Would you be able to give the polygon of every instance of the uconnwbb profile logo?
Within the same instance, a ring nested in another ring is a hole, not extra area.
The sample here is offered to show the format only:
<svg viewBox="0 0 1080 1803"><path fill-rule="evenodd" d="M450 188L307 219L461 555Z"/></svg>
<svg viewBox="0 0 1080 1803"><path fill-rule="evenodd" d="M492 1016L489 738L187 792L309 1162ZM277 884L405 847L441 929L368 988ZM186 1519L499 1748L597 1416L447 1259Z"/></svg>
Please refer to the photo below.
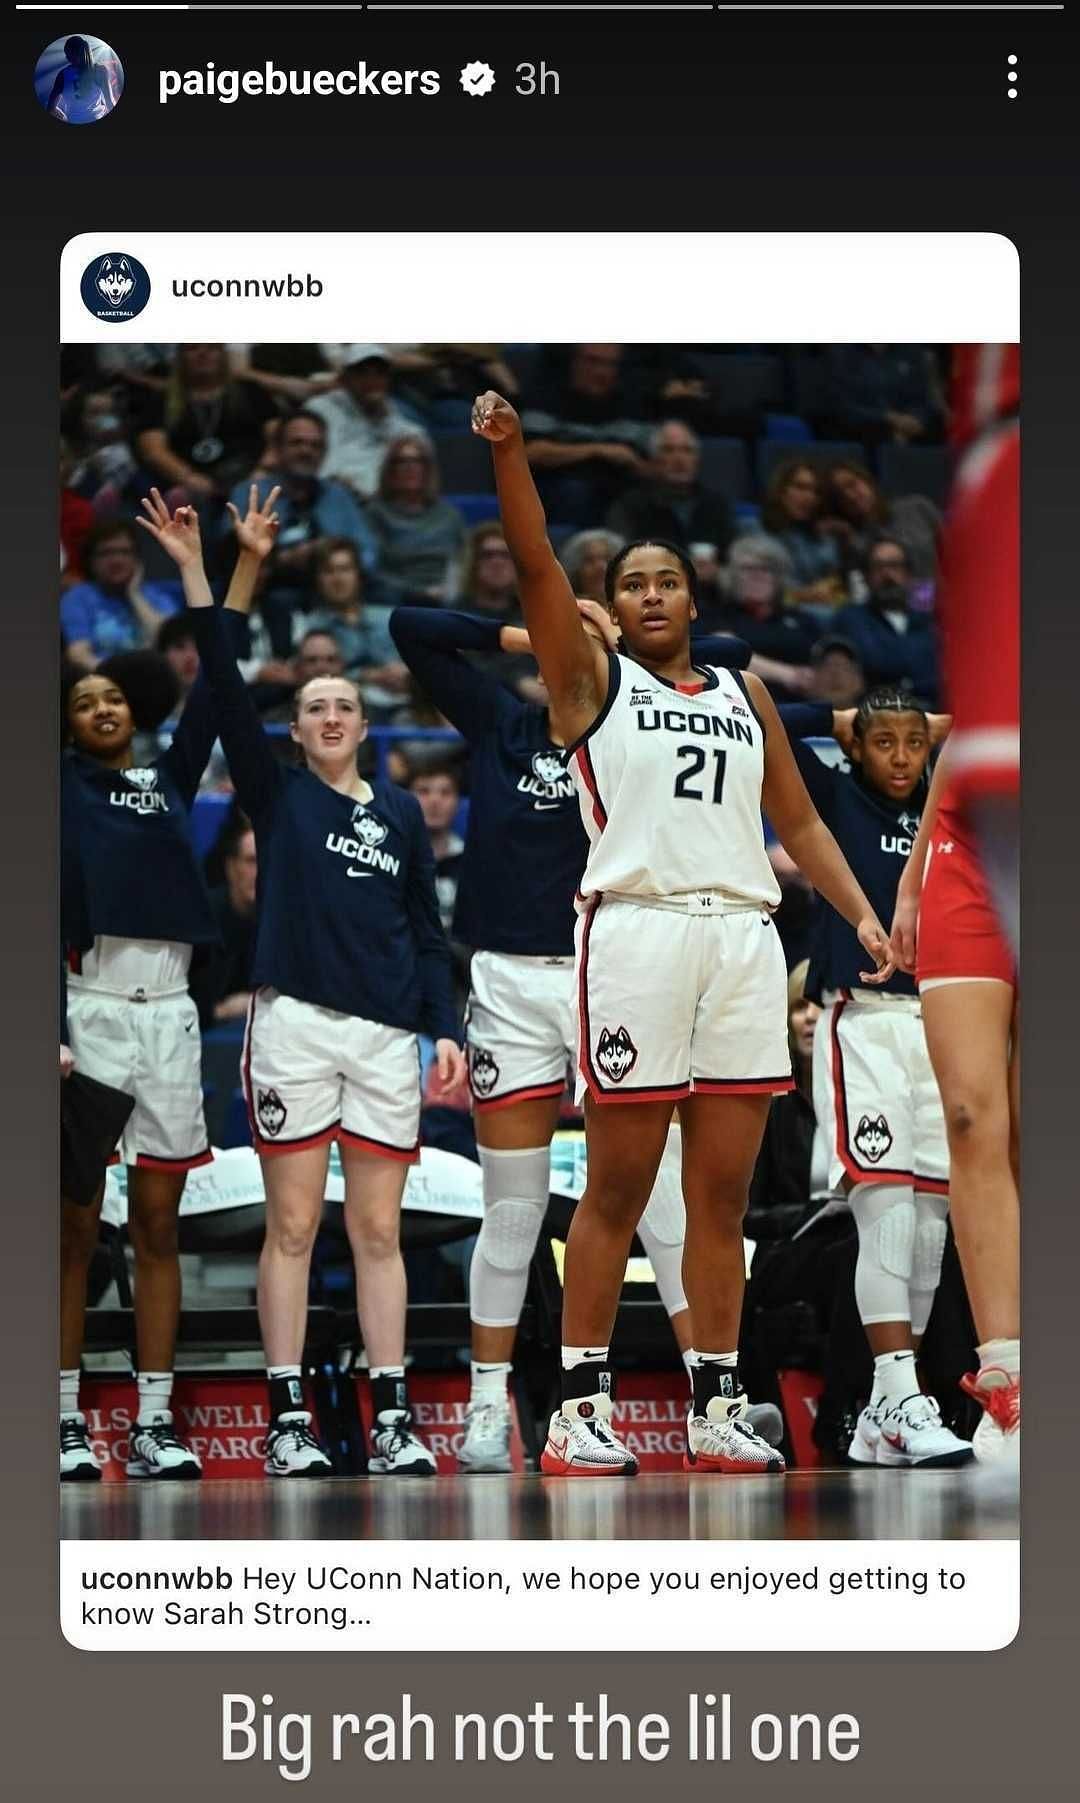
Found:
<svg viewBox="0 0 1080 1803"><path fill-rule="evenodd" d="M129 253L115 251L98 256L84 271L80 287L82 301L94 318L105 323L122 323L136 318L149 302L151 288L150 278L144 266Z"/></svg>

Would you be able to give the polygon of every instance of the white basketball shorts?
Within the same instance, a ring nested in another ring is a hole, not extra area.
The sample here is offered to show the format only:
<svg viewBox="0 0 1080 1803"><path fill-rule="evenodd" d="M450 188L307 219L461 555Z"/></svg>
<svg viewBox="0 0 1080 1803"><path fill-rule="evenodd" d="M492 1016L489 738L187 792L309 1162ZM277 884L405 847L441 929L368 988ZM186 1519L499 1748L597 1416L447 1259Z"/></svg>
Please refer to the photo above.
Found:
<svg viewBox="0 0 1080 1803"><path fill-rule="evenodd" d="M342 1145L411 1164L419 1158L420 1077L417 1038L413 1033L316 1006L265 987L254 994L249 1008L242 1063L242 1078L255 1148L261 1154L285 1154L339 1139Z"/></svg>
<svg viewBox="0 0 1080 1803"><path fill-rule="evenodd" d="M200 1037L197 1007L187 992L140 1000L81 987L69 984L68 1013L70 1044L78 1071L135 1097L135 1104L117 1150L119 1161L131 1166L182 1172L211 1161L203 1108Z"/></svg>
<svg viewBox="0 0 1080 1803"><path fill-rule="evenodd" d="M825 1007L815 1029L813 1063L814 1110L830 1151L829 1185L837 1190L845 1177L854 1182L913 1184L918 1189L946 1195L948 1191L949 1160L942 1103L927 1050L920 1005L916 997L877 995L868 992L838 999Z"/></svg>
<svg viewBox="0 0 1080 1803"><path fill-rule="evenodd" d="M466 1016L466 1045L474 1107L479 1113L535 1097L561 1097L576 1054L576 1024L574 962L572 957L551 958L476 951L471 964L469 1001Z"/></svg>
<svg viewBox="0 0 1080 1803"><path fill-rule="evenodd" d="M579 1032L578 1100L587 1092L599 1102L679 1101L692 1094L780 1093L793 1088L787 1033L787 971L779 936L767 909L726 907L719 897L687 897L686 906L656 905L605 895L589 906L576 925Z"/></svg>

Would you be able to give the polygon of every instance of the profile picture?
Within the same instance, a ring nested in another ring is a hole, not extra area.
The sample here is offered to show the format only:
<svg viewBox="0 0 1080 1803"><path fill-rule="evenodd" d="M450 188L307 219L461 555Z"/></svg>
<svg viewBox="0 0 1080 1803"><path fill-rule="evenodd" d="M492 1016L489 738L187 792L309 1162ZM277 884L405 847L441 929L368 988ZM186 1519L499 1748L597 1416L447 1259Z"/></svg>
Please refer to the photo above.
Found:
<svg viewBox="0 0 1080 1803"><path fill-rule="evenodd" d="M36 95L43 108L53 117L68 125L83 125L98 122L110 114L121 98L125 82L123 66L113 48L98 37L80 34L54 40L43 51L35 67L34 82Z"/></svg>

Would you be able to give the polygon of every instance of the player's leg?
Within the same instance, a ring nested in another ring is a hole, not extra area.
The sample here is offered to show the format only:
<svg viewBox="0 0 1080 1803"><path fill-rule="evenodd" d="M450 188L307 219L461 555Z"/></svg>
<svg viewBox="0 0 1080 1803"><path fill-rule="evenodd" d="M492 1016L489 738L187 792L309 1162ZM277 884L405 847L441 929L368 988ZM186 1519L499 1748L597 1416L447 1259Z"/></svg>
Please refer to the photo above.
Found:
<svg viewBox="0 0 1080 1803"><path fill-rule="evenodd" d="M742 1226L751 1179L772 1098L766 1093L694 1094L680 1105L683 1146L683 1191L687 1215L682 1275L693 1329L691 1376L693 1395L688 1430L687 1469L712 1472L784 1472L784 1458L751 1428L746 1418L749 1404L739 1379L737 1352L745 1282L745 1254Z"/></svg>
<svg viewBox="0 0 1080 1803"><path fill-rule="evenodd" d="M874 1362L873 1388L853 1434L848 1455L855 1464L952 1465L970 1461L971 1448L943 1426L935 1399L922 1395L915 1356L936 1286L944 1244L944 1227L934 1217L935 1199L928 1196L917 1202L914 1170L925 1139L920 1113L927 1099L922 1090L934 1088L916 1005L897 998L896 1002L869 1000L834 1005L829 1011L827 1051L823 1045L816 1086L835 1141L831 1176L848 1194L858 1236L854 1298ZM943 1122L934 1163L944 1173Z"/></svg>
<svg viewBox="0 0 1080 1803"><path fill-rule="evenodd" d="M408 1167L405 1162L360 1150L343 1140L342 1157L346 1188L345 1223L354 1260L358 1314L368 1365L373 1417L369 1471L374 1475L435 1475L435 1459L413 1431L407 1396L405 1371L406 1277L400 1242L401 1203Z"/></svg>
<svg viewBox="0 0 1080 1803"><path fill-rule="evenodd" d="M354 1018L341 1034L337 1050L343 1075L340 1142L346 1192L345 1223L354 1259L358 1314L367 1358L374 1420L368 1466L371 1475L435 1475L435 1457L412 1430L405 1375L406 1279L400 1241L401 1205L409 1166L419 1160L420 1080L416 1035Z"/></svg>
<svg viewBox="0 0 1080 1803"><path fill-rule="evenodd" d="M471 1262L469 1289L471 1329L471 1387L464 1440L458 1459L464 1471L509 1471L511 1426L508 1387L516 1333L527 1289L529 1268L544 1220L550 1187L550 1146L561 1104L560 1094L540 1096L494 1108L477 1109L474 1122L483 1177L484 1215Z"/></svg>
<svg viewBox="0 0 1080 1803"><path fill-rule="evenodd" d="M178 1242L178 1214L187 1172L138 1166L128 1166L129 1239L134 1255L134 1303L137 1355L138 1415L130 1440L129 1477L193 1478L201 1475L198 1458L176 1435L171 1408L175 1351L181 1296Z"/></svg>
<svg viewBox="0 0 1080 1803"><path fill-rule="evenodd" d="M557 1124L574 1037L574 972L572 959L515 958L481 951L474 955L466 1020L466 1039L476 1138L483 1177L484 1214L470 1267L471 1387L459 1463L465 1472L509 1472L511 1421L508 1389L515 1338L527 1287L529 1268L547 1208L550 1178L550 1143Z"/></svg>
<svg viewBox="0 0 1080 1803"><path fill-rule="evenodd" d="M670 1101L650 1101L618 1106L587 1096L585 1106L588 1159L588 1182L576 1209L567 1240L562 1321L562 1401L551 1422L540 1468L549 1475L634 1475L638 1464L611 1432L612 1392L610 1341L631 1241L651 1190L665 1144L671 1113Z"/></svg>
<svg viewBox="0 0 1080 1803"><path fill-rule="evenodd" d="M1012 1159L1014 1137L1010 1087L1010 1060L1015 996L1011 984L992 981L931 984L921 990L928 1048L942 1096L951 1162L950 1203L955 1237L979 1339L980 1370L969 1385L987 1412L973 1443L980 1459L1018 1450L1019 1414L1019 1199Z"/></svg>
<svg viewBox="0 0 1080 1803"><path fill-rule="evenodd" d="M64 1198L61 1203L60 1237L60 1481L99 1481L101 1473L89 1443L86 1420L79 1408L79 1383L84 1336L88 1272L98 1241L101 1208L104 1185L89 1206L78 1205Z"/></svg>
<svg viewBox="0 0 1080 1803"><path fill-rule="evenodd" d="M266 1473L276 1477L329 1475L333 1467L314 1433L302 1385L302 1360L306 1331L311 1256L323 1212L330 1143L324 1140L313 1146L261 1155L266 1204L266 1229L257 1274L257 1304L268 1377L270 1422L267 1437Z"/></svg>

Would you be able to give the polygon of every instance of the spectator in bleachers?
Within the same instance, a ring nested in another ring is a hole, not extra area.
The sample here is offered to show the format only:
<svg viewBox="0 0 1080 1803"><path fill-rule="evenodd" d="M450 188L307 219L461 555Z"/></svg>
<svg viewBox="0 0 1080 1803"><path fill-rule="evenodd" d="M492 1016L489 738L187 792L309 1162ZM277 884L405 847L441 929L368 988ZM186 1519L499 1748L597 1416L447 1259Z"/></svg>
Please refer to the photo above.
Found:
<svg viewBox="0 0 1080 1803"><path fill-rule="evenodd" d="M224 883L210 892L211 905L220 941L203 961L197 962L191 974L190 990L198 1008L201 1030L246 1016L252 990L251 977L254 953L257 864L255 837L249 821L234 803L231 814L222 830L220 845Z"/></svg>
<svg viewBox="0 0 1080 1803"><path fill-rule="evenodd" d="M125 499L134 502L136 464L127 436L127 427L117 401L107 388L81 386L70 396L64 411L62 425L72 458L69 481L72 490L95 505L95 513L115 511Z"/></svg>
<svg viewBox="0 0 1080 1803"><path fill-rule="evenodd" d="M732 633L749 643L754 653L749 669L766 683L775 699L787 702L807 693L812 677L810 661L817 630L795 610L784 606L785 593L793 569L784 547L772 538L745 536L731 546L725 577L727 601L700 611L700 630L706 633Z"/></svg>
<svg viewBox="0 0 1080 1803"><path fill-rule="evenodd" d="M432 423L467 424L472 400L478 390L491 386L515 398L519 386L516 375L504 357L502 346L497 344L424 344L388 346L394 370L401 375L424 414ZM458 417L446 419L447 413Z"/></svg>
<svg viewBox="0 0 1080 1803"><path fill-rule="evenodd" d="M257 384L233 377L226 347L219 344L181 344L173 370L164 391L143 390L135 406L136 446L139 459L162 489L181 490L191 504L224 501L236 483L259 466L268 446L269 426L278 414L272 399Z"/></svg>
<svg viewBox="0 0 1080 1803"><path fill-rule="evenodd" d="M831 607L845 599L837 541L822 527L823 485L816 467L797 455L779 461L772 473L762 507L761 529L781 544L790 558L793 572L788 599L797 606Z"/></svg>
<svg viewBox="0 0 1080 1803"><path fill-rule="evenodd" d="M812 656L812 680L807 693L810 700L827 704L837 710L857 706L868 686L858 651L850 640L837 634L828 634L814 646Z"/></svg>
<svg viewBox="0 0 1080 1803"><path fill-rule="evenodd" d="M649 429L642 416L642 404L623 377L624 351L620 345L584 344L574 346L564 372L542 377L525 401L522 417L528 457L550 520L584 526L604 516L625 491L648 476L647 447Z"/></svg>
<svg viewBox="0 0 1080 1803"><path fill-rule="evenodd" d="M386 347L379 345L350 345L343 348L339 384L312 399L306 408L324 421L327 432L327 450L321 474L345 484L363 501L375 495L384 459L395 438L415 432L416 422L391 395L391 365Z"/></svg>
<svg viewBox="0 0 1080 1803"><path fill-rule="evenodd" d="M186 613L179 612L166 618L157 631L154 648L170 665L180 686L181 702L186 698L198 677L199 661L197 646Z"/></svg>
<svg viewBox="0 0 1080 1803"><path fill-rule="evenodd" d="M365 598L365 577L354 544L345 539L332 539L322 545L314 565L316 607L308 619L308 632L330 633L339 646L347 674L361 682L367 707L376 714L401 703L408 691L409 675L396 650L388 628L390 609L382 604L371 605Z"/></svg>
<svg viewBox="0 0 1080 1803"><path fill-rule="evenodd" d="M573 534L559 549L559 559L577 596L594 601L607 609L604 578L607 566L612 556L622 547L625 539L610 530L586 530Z"/></svg>
<svg viewBox="0 0 1080 1803"><path fill-rule="evenodd" d="M649 412L653 417L676 418L706 436L719 435L751 439L759 435L763 426L761 405L748 404L742 395L731 393L724 380L725 366L735 359L718 359L714 346L659 346L655 348L658 363Z"/></svg>
<svg viewBox="0 0 1080 1803"><path fill-rule="evenodd" d="M68 587L84 578L83 553L87 537L94 523L94 510L91 502L71 488L73 461L69 446L61 438L59 460L60 500L59 519L62 585Z"/></svg>
<svg viewBox="0 0 1080 1803"><path fill-rule="evenodd" d="M454 605L471 612L478 612L508 624L519 618L516 574L500 523L494 520L476 525L468 536L459 594Z"/></svg>
<svg viewBox="0 0 1080 1803"><path fill-rule="evenodd" d="M678 420L667 420L651 432L648 443L652 471L650 480L628 492L612 506L607 517L608 527L625 541L639 541L654 536L686 547L711 545L713 558L722 562L735 535L735 520L727 498L705 486L700 480L701 446L695 431Z"/></svg>
<svg viewBox="0 0 1080 1803"><path fill-rule="evenodd" d="M444 930L449 933L454 909L465 841L454 831L454 822L462 799L459 768L451 761L429 759L413 772L407 785L420 804L435 865L435 887Z"/></svg>
<svg viewBox="0 0 1080 1803"><path fill-rule="evenodd" d="M230 347L234 374L258 384L286 408L301 407L313 396L327 391L337 379L337 368L326 354L329 347L312 344L235 344Z"/></svg>
<svg viewBox="0 0 1080 1803"><path fill-rule="evenodd" d="M352 542L366 570L373 571L378 560L379 546L353 493L339 482L318 475L326 454L327 438L325 421L313 411L299 409L283 422L278 431L274 474L255 479L260 507L271 486L280 485L276 508L280 523L269 579L270 592L291 595L296 606L310 597L314 561L330 539ZM234 488L231 498L239 510L248 508L251 478L247 477Z"/></svg>
<svg viewBox="0 0 1080 1803"><path fill-rule="evenodd" d="M84 671L91 670L103 659L118 652L151 647L164 617L179 610L181 602L175 582L145 582L133 525L127 522L103 522L90 530L83 545L87 579L66 590L59 605L62 635L71 661Z"/></svg>
<svg viewBox="0 0 1080 1803"><path fill-rule="evenodd" d="M912 576L905 548L893 539L881 538L870 548L864 569L868 600L862 605L850 604L837 612L834 623L835 632L851 641L858 652L869 687L895 684L932 708L937 704L939 685L937 636L931 615L910 610Z"/></svg>
<svg viewBox="0 0 1080 1803"><path fill-rule="evenodd" d="M368 507L367 518L378 547L380 587L394 603L407 596L426 595L436 601L448 601L454 590L457 567L465 545L466 528L459 510L440 496L438 467L430 439L416 432L398 437L387 452L380 475L377 496Z"/></svg>
<svg viewBox="0 0 1080 1803"><path fill-rule="evenodd" d="M846 344L829 347L825 352L831 426L840 437L855 437L870 446L886 441L930 443L941 437L943 406L931 352L928 346L907 344L881 345Z"/></svg>
<svg viewBox="0 0 1080 1803"><path fill-rule="evenodd" d="M888 500L866 466L852 459L836 459L825 468L825 528L837 538L846 564L855 565L863 563L873 540L885 535L896 538L907 550L910 570L916 579L932 581L936 577L942 520L939 510L928 497L914 494Z"/></svg>

